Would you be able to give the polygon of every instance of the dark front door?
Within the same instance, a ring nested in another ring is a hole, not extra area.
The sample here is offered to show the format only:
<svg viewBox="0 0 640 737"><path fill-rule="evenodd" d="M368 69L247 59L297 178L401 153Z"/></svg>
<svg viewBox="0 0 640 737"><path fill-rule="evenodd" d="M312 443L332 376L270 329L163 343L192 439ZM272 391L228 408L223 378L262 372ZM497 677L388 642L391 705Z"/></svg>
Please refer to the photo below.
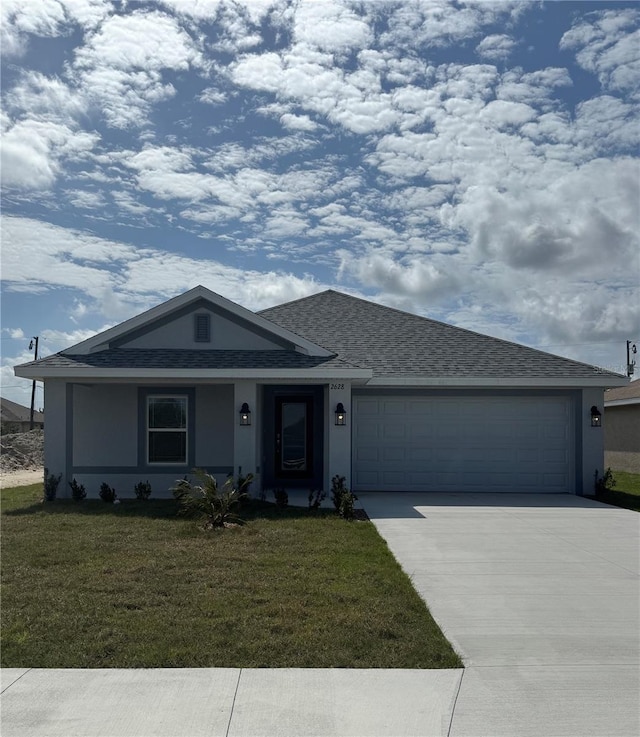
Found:
<svg viewBox="0 0 640 737"><path fill-rule="evenodd" d="M323 392L321 387L311 387L303 390L283 387L265 387L264 436L263 458L264 470L264 483L267 488L320 488L322 483L323 463L322 456L323 434L322 409Z"/></svg>
<svg viewBox="0 0 640 737"><path fill-rule="evenodd" d="M293 397L277 397L275 405L276 412L275 443L275 467L277 476L287 479L299 479L310 478L313 474L313 397Z"/></svg>

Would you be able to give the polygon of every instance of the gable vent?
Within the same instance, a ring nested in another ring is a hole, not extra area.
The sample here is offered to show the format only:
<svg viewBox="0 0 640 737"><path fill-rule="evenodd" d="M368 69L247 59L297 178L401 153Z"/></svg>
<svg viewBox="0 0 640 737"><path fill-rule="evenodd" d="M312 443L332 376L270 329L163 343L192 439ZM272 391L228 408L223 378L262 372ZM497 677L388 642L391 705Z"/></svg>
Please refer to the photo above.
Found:
<svg viewBox="0 0 640 737"><path fill-rule="evenodd" d="M195 342L210 342L210 315L206 314L195 314Z"/></svg>

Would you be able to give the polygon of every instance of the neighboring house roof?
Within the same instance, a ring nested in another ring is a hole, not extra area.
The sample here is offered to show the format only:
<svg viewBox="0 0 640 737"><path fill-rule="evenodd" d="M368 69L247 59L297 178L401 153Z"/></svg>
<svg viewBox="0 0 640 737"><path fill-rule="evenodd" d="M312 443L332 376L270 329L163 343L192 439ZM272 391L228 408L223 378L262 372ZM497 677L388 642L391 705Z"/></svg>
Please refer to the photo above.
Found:
<svg viewBox="0 0 640 737"><path fill-rule="evenodd" d="M16 374L28 378L68 377L145 379L236 378L294 378L320 379L343 377L379 385L526 386L614 386L626 383L626 377L581 363L330 290L265 310L255 315L200 286L182 295L56 355L16 367ZM221 313L225 311L233 315L234 321L279 338L278 346L285 340L290 350L234 350L127 348L125 343L132 335L149 329L153 324L202 304L204 300Z"/></svg>
<svg viewBox="0 0 640 737"><path fill-rule="evenodd" d="M496 338L484 335L333 291L329 290L311 296L261 311L262 316L334 352L351 364L371 368L375 379L406 377L446 377L469 378L479 377L521 379L564 379L577 380L594 379L606 385L608 378L622 379L620 375L589 365Z"/></svg>
<svg viewBox="0 0 640 737"><path fill-rule="evenodd" d="M4 398L0 398L0 418L2 422L30 422L30 408L19 404ZM38 411L34 411L33 422L40 423L44 423L44 414Z"/></svg>
<svg viewBox="0 0 640 737"><path fill-rule="evenodd" d="M640 404L640 380L636 380L625 386L606 390L604 397L604 406L607 407L627 405Z"/></svg>

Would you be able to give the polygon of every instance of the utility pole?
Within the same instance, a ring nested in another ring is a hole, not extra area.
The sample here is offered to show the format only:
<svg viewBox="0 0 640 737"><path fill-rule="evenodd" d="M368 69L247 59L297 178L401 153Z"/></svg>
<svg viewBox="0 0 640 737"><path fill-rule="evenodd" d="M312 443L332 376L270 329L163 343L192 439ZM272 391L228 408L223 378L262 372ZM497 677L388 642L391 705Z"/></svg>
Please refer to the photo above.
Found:
<svg viewBox="0 0 640 737"><path fill-rule="evenodd" d="M636 362L631 356L637 354L637 347L632 341L628 340L626 341L627 361L627 376L630 377L634 374Z"/></svg>
<svg viewBox="0 0 640 737"><path fill-rule="evenodd" d="M34 426L34 406L35 400L36 380L34 379L32 383L32 389L30 411L30 430L33 430ZM30 342L29 346L29 350L32 350L34 347L34 340L35 342L35 348L34 361L37 361L38 357L38 350L39 336L33 336Z"/></svg>

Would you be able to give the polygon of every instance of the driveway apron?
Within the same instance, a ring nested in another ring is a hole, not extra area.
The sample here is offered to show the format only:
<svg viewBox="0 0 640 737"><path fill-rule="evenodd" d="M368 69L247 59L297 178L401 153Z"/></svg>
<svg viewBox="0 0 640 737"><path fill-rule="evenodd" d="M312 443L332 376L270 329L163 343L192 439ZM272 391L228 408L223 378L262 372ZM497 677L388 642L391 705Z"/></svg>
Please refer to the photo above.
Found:
<svg viewBox="0 0 640 737"><path fill-rule="evenodd" d="M429 607L430 611L466 665L453 717L450 735L506 735L635 736L640 734L640 661L639 514L569 495L361 493L362 505Z"/></svg>

